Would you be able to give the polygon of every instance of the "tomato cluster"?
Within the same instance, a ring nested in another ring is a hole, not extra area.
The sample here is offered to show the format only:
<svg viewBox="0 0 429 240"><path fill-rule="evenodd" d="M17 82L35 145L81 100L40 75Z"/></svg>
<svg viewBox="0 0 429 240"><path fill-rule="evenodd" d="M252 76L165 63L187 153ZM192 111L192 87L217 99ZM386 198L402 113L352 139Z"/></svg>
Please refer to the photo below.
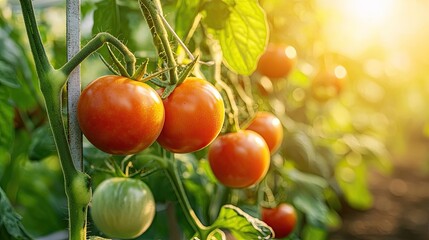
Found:
<svg viewBox="0 0 429 240"><path fill-rule="evenodd" d="M107 153L123 155L133 154L141 151L157 140L161 146L170 151L178 153L187 153L199 150L210 144L220 132L223 124L225 113L224 104L221 96L214 86L205 80L193 77L188 77L165 99L161 101L162 88L158 93L147 84L132 80L125 77L115 76L105 76L97 79L90 84L83 90L78 103L78 119L82 132L93 145Z"/></svg>

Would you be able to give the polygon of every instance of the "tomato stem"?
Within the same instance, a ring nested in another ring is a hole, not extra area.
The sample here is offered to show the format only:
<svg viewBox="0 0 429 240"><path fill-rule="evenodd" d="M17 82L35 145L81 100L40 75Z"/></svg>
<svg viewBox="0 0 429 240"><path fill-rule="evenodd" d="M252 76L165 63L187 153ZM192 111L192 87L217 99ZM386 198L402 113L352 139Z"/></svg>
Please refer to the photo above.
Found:
<svg viewBox="0 0 429 240"><path fill-rule="evenodd" d="M136 59L132 52L120 41L112 35L106 32L99 33L92 39L73 57L59 69L66 75L69 75L73 69L77 66L90 55L96 51L100 48L106 43L110 43L118 49L124 57L126 64L126 70L129 76L131 76L134 74L135 68Z"/></svg>
<svg viewBox="0 0 429 240"><path fill-rule="evenodd" d="M238 77L238 75L234 73L230 73L228 78L231 83L233 87L234 95L239 97L244 103L246 107L249 117L250 118L254 117L255 112L253 99L250 97L243 86L241 86ZM248 86L245 86L250 84L250 79L247 78L242 81L245 87L248 88Z"/></svg>
<svg viewBox="0 0 429 240"><path fill-rule="evenodd" d="M214 72L215 86L223 93L226 107L231 111L226 111L227 115L226 118L229 124L226 132L236 132L240 130L239 122L238 117L239 110L236 103L232 89L222 80L222 56L219 44L215 41L211 41L208 45L210 46L210 50L212 54L214 62Z"/></svg>
<svg viewBox="0 0 429 240"><path fill-rule="evenodd" d="M176 61L168 38L168 34L161 18L162 14L163 14L161 4L159 0L139 0L141 10L148 24L152 34L154 43L157 48L158 52L166 63L170 70L170 84L175 85L178 81L178 77L176 65ZM162 56L162 53L165 53L165 56Z"/></svg>
<svg viewBox="0 0 429 240"><path fill-rule="evenodd" d="M69 218L69 239L74 240L82 240L86 239L86 232L87 210L91 195L90 179L88 175L77 170L74 165L62 117L62 91L67 80L67 76L78 64L74 65L67 74L53 68L48 59L43 45L35 18L33 6L31 0L20 0L22 10L26 29L31 48L32 54L35 62L40 84L40 88L44 99L48 118L51 128L58 153L61 167L63 174L66 194L68 202Z"/></svg>
<svg viewBox="0 0 429 240"><path fill-rule="evenodd" d="M177 161L174 157L174 154L171 153L170 161L168 161L168 166L165 170L168 177L172 185L183 211L188 222L197 234L198 234L202 237L207 235L207 227L203 225L197 216L192 208L188 199L179 174L177 167ZM204 239L206 238L201 238Z"/></svg>

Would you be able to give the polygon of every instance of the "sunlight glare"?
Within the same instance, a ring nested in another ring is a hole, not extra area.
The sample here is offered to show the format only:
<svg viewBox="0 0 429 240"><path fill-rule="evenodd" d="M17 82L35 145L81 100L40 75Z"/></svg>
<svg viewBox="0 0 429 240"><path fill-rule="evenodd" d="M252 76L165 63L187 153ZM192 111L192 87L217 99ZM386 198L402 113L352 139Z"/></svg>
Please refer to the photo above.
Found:
<svg viewBox="0 0 429 240"><path fill-rule="evenodd" d="M347 0L343 2L344 6L343 6L345 13L351 17L355 22L361 25L368 25L373 27L376 26L381 26L387 23L395 5L395 0Z"/></svg>

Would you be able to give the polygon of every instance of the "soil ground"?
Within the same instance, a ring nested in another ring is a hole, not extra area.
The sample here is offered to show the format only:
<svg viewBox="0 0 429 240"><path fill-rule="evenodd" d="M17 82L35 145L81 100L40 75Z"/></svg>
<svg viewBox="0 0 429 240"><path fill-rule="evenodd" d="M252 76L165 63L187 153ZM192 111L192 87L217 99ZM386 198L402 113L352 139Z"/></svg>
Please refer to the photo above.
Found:
<svg viewBox="0 0 429 240"><path fill-rule="evenodd" d="M394 162L394 170L392 174L387 176L372 172L369 182L370 189L374 196L374 204L371 209L364 211L360 211L345 207L341 212L343 219L343 224L340 229L331 233L328 240L429 240L429 175L428 171L429 161L429 143L426 141L419 141L405 156L397 158Z"/></svg>

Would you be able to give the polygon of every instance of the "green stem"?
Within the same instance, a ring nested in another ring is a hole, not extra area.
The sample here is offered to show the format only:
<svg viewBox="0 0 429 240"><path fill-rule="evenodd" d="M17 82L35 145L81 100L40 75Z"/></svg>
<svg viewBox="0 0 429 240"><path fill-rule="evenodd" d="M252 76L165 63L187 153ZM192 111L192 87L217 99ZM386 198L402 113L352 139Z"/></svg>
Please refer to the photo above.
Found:
<svg viewBox="0 0 429 240"><path fill-rule="evenodd" d="M91 196L90 180L88 175L78 171L75 167L73 163L62 117L61 92L67 80L67 75L60 71L54 70L48 60L38 29L31 0L20 0L21 5L28 37L40 82L40 88L44 98L48 117L59 156L60 163L64 177L65 189L68 201L69 217L69 239L74 240L82 240L86 239L86 223L87 209Z"/></svg>
<svg viewBox="0 0 429 240"><path fill-rule="evenodd" d="M229 107L229 111L225 111L229 114L225 117L227 118L229 124L227 128L227 132L236 132L240 130L238 115L239 111L237 104L235 100L234 94L230 86L227 85L222 79L222 52L219 44L215 41L210 41L208 44L210 47L211 54L215 63L214 68L214 74L215 86L223 93L226 107Z"/></svg>
<svg viewBox="0 0 429 240"><path fill-rule="evenodd" d="M190 204L188 199L184 188L182 184L182 181L178 172L176 160L172 155L173 160L169 162L168 168L165 169L167 175L172 185L186 218L188 222L194 230L194 231L200 235L201 239L205 239L205 236L209 233L206 226L204 226L196 215Z"/></svg>
<svg viewBox="0 0 429 240"><path fill-rule="evenodd" d="M163 15L161 5L159 0L139 0L141 10L148 24L154 39L154 43L157 47L160 54L160 50L165 52L166 56L167 65L170 70L170 83L173 85L178 82L178 77L175 58L172 49L171 49L167 31L160 16ZM162 49L157 45L160 43L162 44Z"/></svg>
<svg viewBox="0 0 429 240"><path fill-rule="evenodd" d="M105 32L99 33L91 40L72 58L63 66L59 69L66 75L69 75L73 69L81 63L85 59L100 48L106 43L110 43L118 49L124 57L128 74L131 76L134 74L136 61L135 57L125 45L120 41L116 38L110 34Z"/></svg>
<svg viewBox="0 0 429 240"><path fill-rule="evenodd" d="M36 68L38 75L43 75L43 73L47 72L53 69L52 65L50 64L45 51L38 29L37 24L35 17L34 11L31 0L20 0L21 7L23 12L23 16L26 27L28 37L30 40L30 46L33 53L39 53L36 55L32 54L36 65Z"/></svg>

